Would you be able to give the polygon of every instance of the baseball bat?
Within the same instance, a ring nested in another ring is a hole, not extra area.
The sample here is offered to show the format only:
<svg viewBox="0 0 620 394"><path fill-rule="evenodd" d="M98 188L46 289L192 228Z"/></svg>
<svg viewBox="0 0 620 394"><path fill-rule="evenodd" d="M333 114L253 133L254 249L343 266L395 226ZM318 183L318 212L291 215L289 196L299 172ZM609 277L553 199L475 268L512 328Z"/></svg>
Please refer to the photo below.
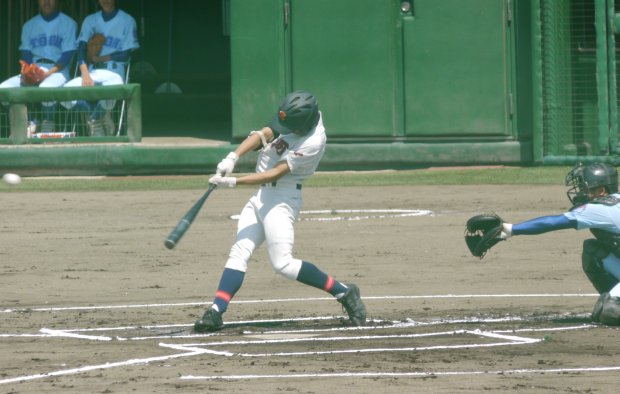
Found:
<svg viewBox="0 0 620 394"><path fill-rule="evenodd" d="M207 191L204 194L188 211L179 222L176 226L171 232L167 238L164 243L167 249L174 249L177 244L183 236L187 231L191 225L210 194L217 186L214 184L210 184Z"/></svg>

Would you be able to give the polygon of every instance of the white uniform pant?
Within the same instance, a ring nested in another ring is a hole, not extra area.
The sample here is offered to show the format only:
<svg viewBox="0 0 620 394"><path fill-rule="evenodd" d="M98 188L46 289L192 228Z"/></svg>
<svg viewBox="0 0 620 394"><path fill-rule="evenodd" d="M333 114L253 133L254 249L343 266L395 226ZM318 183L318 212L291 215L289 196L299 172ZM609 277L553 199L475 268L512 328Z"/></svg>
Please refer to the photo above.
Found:
<svg viewBox="0 0 620 394"><path fill-rule="evenodd" d="M268 254L273 270L294 281L297 277L303 261L293 258L292 253L294 242L294 224L297 219L302 204L301 191L296 189L292 187L278 186L274 187L268 186L261 187L257 193L248 201L241 212L237 227L236 241L232 247L225 268L246 272L250 258L257 247L266 242Z"/></svg>
<svg viewBox="0 0 620 394"><path fill-rule="evenodd" d="M51 88L62 87L66 83L67 79L63 73L58 72L52 74L39 84L38 86L42 88ZM12 88L21 87L21 78L20 74L10 78L1 83L0 84L0 88ZM55 102L43 102L42 105L51 106L55 104ZM47 72L49 69L45 67L40 67ZM2 105L8 105L9 103L3 101Z"/></svg>
<svg viewBox="0 0 620 394"><path fill-rule="evenodd" d="M89 72L95 86L107 86L120 85L124 83L123 78L115 72L104 69L94 69ZM114 100L101 100L99 103L103 109L108 111L112 109L117 101ZM66 87L78 87L82 86L82 77L78 77L71 80L64 85ZM62 102L60 103L67 109L72 109L77 103L76 99L75 101Z"/></svg>

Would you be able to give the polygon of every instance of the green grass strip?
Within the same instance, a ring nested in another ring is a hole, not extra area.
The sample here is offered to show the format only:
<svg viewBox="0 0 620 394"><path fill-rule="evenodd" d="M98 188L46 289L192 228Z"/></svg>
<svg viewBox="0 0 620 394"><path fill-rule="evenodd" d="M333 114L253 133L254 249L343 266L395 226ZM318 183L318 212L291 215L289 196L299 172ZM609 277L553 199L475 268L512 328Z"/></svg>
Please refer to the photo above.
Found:
<svg viewBox="0 0 620 394"><path fill-rule="evenodd" d="M306 182L306 186L311 187L368 186L427 185L528 184L564 184L564 177L571 167L557 167L507 167L435 168L399 171L347 172L319 172ZM9 192L68 192L159 190L206 189L210 175L181 175L177 176L138 176L104 177L34 177L24 178L22 184L11 186L0 181L0 193Z"/></svg>

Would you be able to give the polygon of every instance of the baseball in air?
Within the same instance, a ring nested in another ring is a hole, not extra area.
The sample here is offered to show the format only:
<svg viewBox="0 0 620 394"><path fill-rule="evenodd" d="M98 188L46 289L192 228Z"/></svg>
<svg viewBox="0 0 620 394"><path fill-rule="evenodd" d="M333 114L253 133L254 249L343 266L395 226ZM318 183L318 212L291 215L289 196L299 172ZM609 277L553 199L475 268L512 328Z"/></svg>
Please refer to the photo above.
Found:
<svg viewBox="0 0 620 394"><path fill-rule="evenodd" d="M11 173L5 173L2 178L4 182L10 185L16 185L21 183L21 178L19 175Z"/></svg>

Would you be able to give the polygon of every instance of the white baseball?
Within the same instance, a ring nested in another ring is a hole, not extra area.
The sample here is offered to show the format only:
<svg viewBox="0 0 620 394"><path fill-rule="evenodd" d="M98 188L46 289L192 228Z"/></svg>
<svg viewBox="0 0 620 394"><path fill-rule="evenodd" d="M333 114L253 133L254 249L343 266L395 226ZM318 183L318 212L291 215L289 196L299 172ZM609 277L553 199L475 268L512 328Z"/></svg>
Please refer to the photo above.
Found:
<svg viewBox="0 0 620 394"><path fill-rule="evenodd" d="M21 178L19 175L12 173L5 173L2 178L4 182L10 185L16 185L21 183Z"/></svg>

